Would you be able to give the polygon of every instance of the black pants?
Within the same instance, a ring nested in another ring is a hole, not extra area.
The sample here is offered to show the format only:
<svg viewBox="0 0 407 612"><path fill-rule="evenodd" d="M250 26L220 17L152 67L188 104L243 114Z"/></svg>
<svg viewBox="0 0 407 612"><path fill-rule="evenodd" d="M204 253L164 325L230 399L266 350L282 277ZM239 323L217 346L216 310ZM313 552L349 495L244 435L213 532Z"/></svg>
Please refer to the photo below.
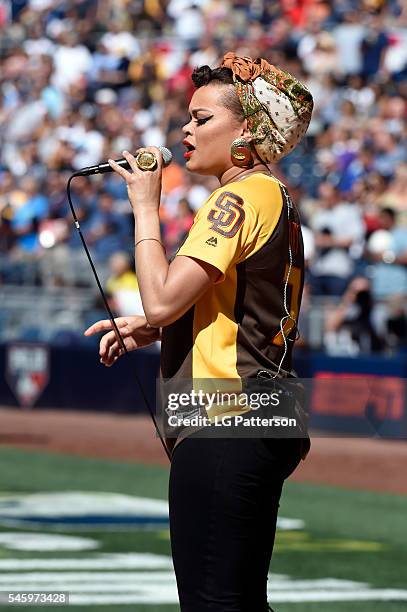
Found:
<svg viewBox="0 0 407 612"><path fill-rule="evenodd" d="M181 612L265 612L270 609L267 604L267 577L274 543L277 515L283 482L294 470L300 461L300 439L202 438L192 435L181 442L174 450L170 473L169 496L171 546L180 602Z"/></svg>

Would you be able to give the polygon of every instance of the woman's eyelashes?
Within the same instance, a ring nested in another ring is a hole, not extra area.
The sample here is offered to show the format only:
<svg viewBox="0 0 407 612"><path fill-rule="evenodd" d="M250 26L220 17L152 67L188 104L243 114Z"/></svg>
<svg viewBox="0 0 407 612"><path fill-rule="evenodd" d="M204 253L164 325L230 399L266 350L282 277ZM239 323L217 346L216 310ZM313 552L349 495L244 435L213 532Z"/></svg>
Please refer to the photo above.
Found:
<svg viewBox="0 0 407 612"><path fill-rule="evenodd" d="M197 125L201 125L205 124L208 120L212 118L212 116L207 116L209 117L197 119L196 121Z"/></svg>

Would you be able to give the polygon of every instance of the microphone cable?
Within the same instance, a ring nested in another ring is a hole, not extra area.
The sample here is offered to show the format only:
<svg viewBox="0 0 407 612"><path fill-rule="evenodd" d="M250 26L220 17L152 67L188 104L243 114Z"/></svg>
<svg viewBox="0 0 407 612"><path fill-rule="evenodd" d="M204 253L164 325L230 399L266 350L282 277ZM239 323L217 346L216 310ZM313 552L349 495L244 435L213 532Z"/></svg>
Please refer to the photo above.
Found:
<svg viewBox="0 0 407 612"><path fill-rule="evenodd" d="M71 175L67 183L67 193L68 201L75 225L92 270L106 310L116 335L118 341L125 354L129 353L115 321L106 297L102 287L95 267L86 243L81 230L79 221L74 208L71 197L71 183L74 178L82 175L79 170ZM135 370L135 379L139 389L145 405L147 408L152 419L156 432L159 437L166 454L171 463L171 457L157 424L153 411L137 372Z"/></svg>

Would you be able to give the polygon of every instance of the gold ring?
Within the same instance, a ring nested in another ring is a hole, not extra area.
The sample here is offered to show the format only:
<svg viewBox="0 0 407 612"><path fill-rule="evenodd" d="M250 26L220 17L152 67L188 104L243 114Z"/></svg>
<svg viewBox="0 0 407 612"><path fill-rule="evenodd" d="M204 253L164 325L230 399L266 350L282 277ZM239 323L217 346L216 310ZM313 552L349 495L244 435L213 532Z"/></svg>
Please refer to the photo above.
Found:
<svg viewBox="0 0 407 612"><path fill-rule="evenodd" d="M148 151L142 151L136 155L135 160L137 165L139 169L145 171L150 170L154 170L157 166L157 160L156 156L152 153Z"/></svg>

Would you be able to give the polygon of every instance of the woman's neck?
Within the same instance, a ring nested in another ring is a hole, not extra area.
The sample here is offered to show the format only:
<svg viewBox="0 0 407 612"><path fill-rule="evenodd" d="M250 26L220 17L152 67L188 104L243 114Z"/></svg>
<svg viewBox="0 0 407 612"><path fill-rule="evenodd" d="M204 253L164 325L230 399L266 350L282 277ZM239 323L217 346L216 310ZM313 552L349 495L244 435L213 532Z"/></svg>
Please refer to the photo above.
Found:
<svg viewBox="0 0 407 612"><path fill-rule="evenodd" d="M262 173L266 174L271 175L268 167L264 163L259 160L255 162L252 168L241 168L233 166L225 171L218 179L221 185L222 186L235 181L242 179L255 173Z"/></svg>

